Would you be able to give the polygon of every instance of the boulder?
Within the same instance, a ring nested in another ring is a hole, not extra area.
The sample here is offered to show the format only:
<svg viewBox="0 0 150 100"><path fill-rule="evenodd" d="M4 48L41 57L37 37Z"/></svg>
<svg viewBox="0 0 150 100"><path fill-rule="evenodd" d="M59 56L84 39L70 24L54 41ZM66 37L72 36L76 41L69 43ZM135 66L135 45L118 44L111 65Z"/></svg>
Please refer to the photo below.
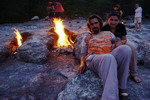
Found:
<svg viewBox="0 0 150 100"><path fill-rule="evenodd" d="M142 59L138 59L138 60L143 62L145 67L146 67L150 69L150 43L147 43L148 40L141 40L143 41L139 42L139 48L138 46L139 55L141 55L140 58ZM150 41L150 40L149 39L149 41Z"/></svg>
<svg viewBox="0 0 150 100"><path fill-rule="evenodd" d="M27 38L29 39L23 43L17 50L17 58L20 60L27 62L33 63L37 63L41 64L46 62L48 59L50 53L48 49L50 49L54 46L49 46L48 48L48 45L53 45L52 43L55 43L53 41L54 38L51 37L51 35L47 34L47 36L45 32L42 32L43 34L40 35L41 32L39 30L39 32L35 32L34 34L36 33L39 35L33 35L29 37L31 38ZM51 43L47 43L50 41L53 42ZM43 35L44 34L46 35Z"/></svg>
<svg viewBox="0 0 150 100"><path fill-rule="evenodd" d="M31 18L32 22L34 20L39 20L39 16L35 16Z"/></svg>
<svg viewBox="0 0 150 100"><path fill-rule="evenodd" d="M10 45L2 44L0 46L0 63L4 62L10 55L11 53L11 48L8 46Z"/></svg>
<svg viewBox="0 0 150 100"><path fill-rule="evenodd" d="M84 73L85 74L78 75L73 78L67 83L66 87L63 91L58 94L58 100L96 100L100 98L102 93L102 89L101 85L100 80L92 71L89 70Z"/></svg>
<svg viewBox="0 0 150 100"><path fill-rule="evenodd" d="M17 53L17 57L18 59L26 62L35 63L45 63L47 61L49 54L49 50L48 50L46 45L41 42L33 42L27 43L28 42L24 43L19 49L18 47Z"/></svg>

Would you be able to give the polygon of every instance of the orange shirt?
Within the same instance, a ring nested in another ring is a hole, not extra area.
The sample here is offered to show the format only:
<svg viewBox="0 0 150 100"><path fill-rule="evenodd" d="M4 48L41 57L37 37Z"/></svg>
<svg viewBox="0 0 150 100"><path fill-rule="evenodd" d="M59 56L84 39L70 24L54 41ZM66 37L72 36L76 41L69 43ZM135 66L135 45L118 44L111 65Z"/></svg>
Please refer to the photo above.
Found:
<svg viewBox="0 0 150 100"><path fill-rule="evenodd" d="M55 12L62 12L60 13L64 12L64 8L62 6L60 2L55 2L56 4Z"/></svg>
<svg viewBox="0 0 150 100"><path fill-rule="evenodd" d="M88 47L87 46L88 50L88 54L93 53L100 54L104 54L108 53L112 51L112 41L111 43L112 39L112 38L116 37L110 32L108 31L105 31L101 32L101 33L97 35L93 35L93 38L89 40Z"/></svg>

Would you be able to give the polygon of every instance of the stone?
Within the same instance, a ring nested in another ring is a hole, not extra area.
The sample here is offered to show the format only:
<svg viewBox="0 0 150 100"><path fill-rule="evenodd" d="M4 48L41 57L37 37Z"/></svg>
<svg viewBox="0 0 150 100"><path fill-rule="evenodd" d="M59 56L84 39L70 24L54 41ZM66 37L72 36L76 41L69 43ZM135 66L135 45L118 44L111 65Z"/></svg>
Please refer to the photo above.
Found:
<svg viewBox="0 0 150 100"><path fill-rule="evenodd" d="M42 64L46 63L47 59L48 61L49 53L51 52L49 52L47 44L49 40L53 41L53 37L52 39L51 36L50 37L48 33L47 35L45 31L36 31L33 33L31 34L37 34L39 35L35 35L29 36L31 37L27 39L17 50L17 59L19 59L19 60L31 63L35 63ZM44 33L46 35L43 35ZM41 34L42 32L43 34Z"/></svg>
<svg viewBox="0 0 150 100"><path fill-rule="evenodd" d="M31 18L32 22L34 20L39 20L39 16L35 16Z"/></svg>
<svg viewBox="0 0 150 100"><path fill-rule="evenodd" d="M150 43L147 43L148 40L141 40L143 41L139 42L139 48L138 46L139 53L138 51L139 54L137 55L141 57L137 57L140 58L137 60L142 61L143 61L145 67L149 68L150 70Z"/></svg>
<svg viewBox="0 0 150 100"><path fill-rule="evenodd" d="M0 100L10 100L7 98L3 98Z"/></svg>
<svg viewBox="0 0 150 100"><path fill-rule="evenodd" d="M0 46L0 63L4 62L10 55L11 53L12 52L10 47L8 46L10 45L2 44Z"/></svg>
<svg viewBox="0 0 150 100"><path fill-rule="evenodd" d="M46 15L45 20L48 20L49 18L49 16L47 16Z"/></svg>
<svg viewBox="0 0 150 100"><path fill-rule="evenodd" d="M49 54L49 50L48 50L46 45L41 42L31 42L29 43L25 42L21 47L17 49L17 57L18 59L26 62L35 63L44 63L48 60Z"/></svg>
<svg viewBox="0 0 150 100"><path fill-rule="evenodd" d="M89 70L84 73L85 74L78 75L74 77L67 83L66 87L63 91L58 94L58 100L95 100L100 99L102 93L102 89L100 81L100 78L91 71Z"/></svg>

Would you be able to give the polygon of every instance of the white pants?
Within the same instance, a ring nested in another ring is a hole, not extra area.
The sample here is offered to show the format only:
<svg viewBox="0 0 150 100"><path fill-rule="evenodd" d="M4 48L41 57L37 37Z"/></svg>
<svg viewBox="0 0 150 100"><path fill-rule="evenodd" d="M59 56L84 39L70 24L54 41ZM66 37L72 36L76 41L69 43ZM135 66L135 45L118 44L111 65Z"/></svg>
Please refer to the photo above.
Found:
<svg viewBox="0 0 150 100"><path fill-rule="evenodd" d="M135 17L134 20L134 24L138 24L142 23L142 17Z"/></svg>
<svg viewBox="0 0 150 100"><path fill-rule="evenodd" d="M127 80L129 72L129 66L131 55L131 48L126 45L122 45L114 49L111 53L107 54L92 54L87 56L86 59L86 63L89 69L90 69L97 73L101 79L102 84L104 89L102 95L101 100L119 100L118 92L118 88L123 89L127 89Z"/></svg>

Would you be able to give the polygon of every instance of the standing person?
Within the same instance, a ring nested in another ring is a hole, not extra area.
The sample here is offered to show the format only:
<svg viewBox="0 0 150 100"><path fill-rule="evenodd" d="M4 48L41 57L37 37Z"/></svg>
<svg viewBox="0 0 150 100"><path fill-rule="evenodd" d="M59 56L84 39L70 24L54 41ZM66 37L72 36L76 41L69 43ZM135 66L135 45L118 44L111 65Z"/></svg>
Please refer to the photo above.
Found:
<svg viewBox="0 0 150 100"><path fill-rule="evenodd" d="M50 25L54 24L53 23L53 19L55 16L55 5L56 7L55 2L48 2L49 5L47 9L48 9L48 12L50 21Z"/></svg>
<svg viewBox="0 0 150 100"><path fill-rule="evenodd" d="M115 13L119 15L121 18L123 14L123 12L120 8L120 5L118 4L117 4L113 6L111 13Z"/></svg>
<svg viewBox="0 0 150 100"><path fill-rule="evenodd" d="M130 64L130 68L129 66L130 70L130 78L134 81L138 83L142 81L140 77L138 76L137 71L137 55L136 50L134 46L128 43L127 44L127 39L126 37L127 33L124 25L120 23L119 22L119 18L120 18L118 14L112 13L110 13L107 17L107 23L103 28L102 30L105 31L110 31L115 35L118 40L121 40L121 44L123 45L127 45L131 48L132 52L132 54Z"/></svg>
<svg viewBox="0 0 150 100"><path fill-rule="evenodd" d="M136 30L139 30L137 29L141 30L142 16L142 9L139 4L135 4L135 9L136 7L135 11L134 22Z"/></svg>
<svg viewBox="0 0 150 100"><path fill-rule="evenodd" d="M51 18L54 17L55 13L55 5L56 7L55 2L48 2L49 5L48 8L49 17Z"/></svg>
<svg viewBox="0 0 150 100"><path fill-rule="evenodd" d="M57 1L56 3L55 1L56 7L55 11L56 13L56 17L58 17L59 18L60 16L61 18L64 11L64 9L61 3Z"/></svg>
<svg viewBox="0 0 150 100"><path fill-rule="evenodd" d="M127 87L127 82L129 67L129 63L131 55L131 50L128 46L124 45L119 46L120 42L121 41L117 41L116 43L118 47L117 47L114 49L112 48L113 44L112 42L115 40L115 36L109 31L101 31L102 27L102 19L97 15L91 15L88 19L87 25L89 29L90 33L84 38L82 42L81 55L81 63L79 69L79 73L83 73L86 67L98 74L101 79L101 80L103 87L103 91L102 95L101 100L119 100L118 91L119 89L119 93L124 96L128 96Z"/></svg>

